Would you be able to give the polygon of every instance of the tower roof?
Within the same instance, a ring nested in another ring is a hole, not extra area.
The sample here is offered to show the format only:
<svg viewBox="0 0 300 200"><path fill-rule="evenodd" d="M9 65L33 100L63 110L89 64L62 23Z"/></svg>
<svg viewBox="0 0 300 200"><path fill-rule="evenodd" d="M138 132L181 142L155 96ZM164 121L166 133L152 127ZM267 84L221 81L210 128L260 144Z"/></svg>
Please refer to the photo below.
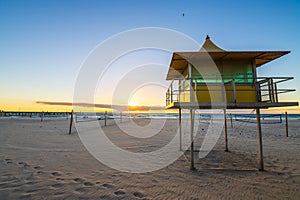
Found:
<svg viewBox="0 0 300 200"><path fill-rule="evenodd" d="M205 52L225 52L225 50L223 50L223 49L219 47L211 41L209 36L207 35L206 39L199 51L200 52L204 51Z"/></svg>
<svg viewBox="0 0 300 200"><path fill-rule="evenodd" d="M167 80L178 79L178 73L182 74L188 65L188 63L191 63L192 61L209 59L214 61L214 62L218 61L227 60L249 60L253 61L256 67L258 67L289 53L291 51L226 51L219 47L211 41L208 35L204 43L198 52L174 52L172 56L172 60L171 60L168 73L166 78Z"/></svg>

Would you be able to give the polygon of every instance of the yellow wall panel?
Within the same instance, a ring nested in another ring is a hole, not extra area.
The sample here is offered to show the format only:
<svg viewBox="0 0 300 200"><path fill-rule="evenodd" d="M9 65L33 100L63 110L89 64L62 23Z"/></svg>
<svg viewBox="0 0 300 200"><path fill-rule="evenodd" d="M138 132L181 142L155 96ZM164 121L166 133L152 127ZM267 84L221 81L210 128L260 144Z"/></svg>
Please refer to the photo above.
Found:
<svg viewBox="0 0 300 200"><path fill-rule="evenodd" d="M198 96L198 102L224 102L225 98L224 100L222 89L222 86L216 85L209 86L203 85L199 86L197 86L197 97L196 96L194 92L193 95L193 101L195 101ZM236 101L237 103L242 102L256 102L256 94L255 87L250 85L237 85L235 86L236 90ZM226 94L226 101L229 102L233 102L233 95L232 86L225 86ZM189 92L186 92L181 94L180 99L181 102L189 102Z"/></svg>

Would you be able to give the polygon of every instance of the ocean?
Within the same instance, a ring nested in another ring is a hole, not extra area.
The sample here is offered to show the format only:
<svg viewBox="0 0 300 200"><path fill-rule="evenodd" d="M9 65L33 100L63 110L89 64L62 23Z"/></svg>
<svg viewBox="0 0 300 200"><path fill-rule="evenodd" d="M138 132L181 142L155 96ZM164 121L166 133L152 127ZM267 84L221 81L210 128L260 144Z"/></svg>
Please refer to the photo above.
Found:
<svg viewBox="0 0 300 200"><path fill-rule="evenodd" d="M67 119L70 118L71 113L67 112L1 112L0 118L39 118L43 117L45 119L50 119L57 118L55 119L63 118ZM178 113L140 113L136 112L132 113L124 112L122 114L122 118L139 118L162 119L178 119L179 116ZM79 119L96 119L96 118L100 120L105 118L105 112L98 112L94 113L88 112L81 112L74 115ZM224 117L222 113L203 113L195 112L195 119L209 119L214 118L216 119ZM246 114L232 114L232 118L238 121L249 120L253 120L257 117L255 113ZM285 120L285 114L261 114L261 120ZM120 112L107 112L107 118L112 119L116 119L120 118ZM300 114L288 114L288 119L299 120L300 118ZM189 118L189 112L182 112L182 118ZM227 112L227 118L230 119L230 114Z"/></svg>

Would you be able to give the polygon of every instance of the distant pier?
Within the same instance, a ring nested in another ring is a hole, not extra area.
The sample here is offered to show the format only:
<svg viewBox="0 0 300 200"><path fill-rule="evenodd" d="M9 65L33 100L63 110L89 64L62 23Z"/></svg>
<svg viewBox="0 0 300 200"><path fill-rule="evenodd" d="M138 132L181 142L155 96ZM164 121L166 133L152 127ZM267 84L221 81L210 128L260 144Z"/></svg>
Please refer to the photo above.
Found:
<svg viewBox="0 0 300 200"><path fill-rule="evenodd" d="M2 111L4 110L0 111L0 117L18 117L35 118L40 118L42 114L45 117L67 117L72 113L68 112L33 112L15 111Z"/></svg>

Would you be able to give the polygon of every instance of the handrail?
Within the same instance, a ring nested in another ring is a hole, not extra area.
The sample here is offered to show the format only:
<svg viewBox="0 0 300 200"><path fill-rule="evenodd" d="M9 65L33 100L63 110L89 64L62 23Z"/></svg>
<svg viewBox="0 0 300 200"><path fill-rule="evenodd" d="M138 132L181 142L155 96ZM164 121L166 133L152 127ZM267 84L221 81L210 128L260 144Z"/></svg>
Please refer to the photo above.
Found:
<svg viewBox="0 0 300 200"><path fill-rule="evenodd" d="M251 89L246 89L236 88L236 84L240 84L234 80L224 82L224 79L220 79L215 82L206 82L199 83L197 82L198 78L186 78L183 82L177 85L178 89L173 86L174 81L173 79L171 83L167 90L166 97L166 101L167 105L173 102L178 102L180 99L180 94L184 92L193 92L198 100L199 95L202 95L197 93L208 89L202 89L197 86L206 85L220 85L224 84L225 86L232 85L230 89L225 87L215 88L217 87L211 88L210 87L210 91L232 91L232 98L233 102L236 102L236 93L243 91L254 91ZM281 83L293 79L293 77L261 77L253 78L252 76L253 82L245 82L245 84L251 84L256 88L256 92L258 96L258 102L278 102L278 95L280 94L297 91L295 89L277 88L278 83ZM183 89L182 84L190 87L190 83L192 83L193 87L192 89L185 87Z"/></svg>

